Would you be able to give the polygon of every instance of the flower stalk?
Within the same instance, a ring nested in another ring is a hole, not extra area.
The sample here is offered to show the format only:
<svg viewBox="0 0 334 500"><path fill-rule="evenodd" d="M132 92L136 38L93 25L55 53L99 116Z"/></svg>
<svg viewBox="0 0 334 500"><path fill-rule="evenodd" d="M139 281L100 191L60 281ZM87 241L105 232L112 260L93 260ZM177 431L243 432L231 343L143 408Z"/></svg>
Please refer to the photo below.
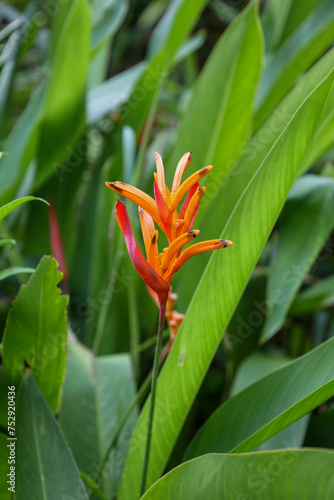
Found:
<svg viewBox="0 0 334 500"><path fill-rule="evenodd" d="M156 395L156 391L159 367L159 363L162 351L163 329L165 320L166 302L164 302L159 304L159 321L157 338L154 357L152 378L151 385L151 394L149 410L146 440L142 473L141 486L141 495L143 495L146 490L146 483L149 461L154 416L154 412Z"/></svg>
<svg viewBox="0 0 334 500"><path fill-rule="evenodd" d="M167 355L184 316L172 310L176 295L171 293L171 280L174 274L191 258L201 253L221 249L232 245L231 241L223 239L214 239L196 243L184 249L186 245L199 235L199 230L192 229L201 199L205 193L205 187L201 187L198 181L211 172L212 166L207 166L194 173L182 182L182 178L192 159L192 154L189 152L184 154L177 165L171 191L165 183L165 174L163 162L161 156L156 152L156 168L153 185L154 198L136 187L118 181L106 182L107 187L138 205L139 215L146 254L146 259L140 249L134 235L127 211L124 203L118 200L116 204L116 217L121 230L124 236L129 255L136 270L144 281L151 296L159 308L159 324L154 359L146 443L144 457L141 486L141 495L145 492L149 462L153 426L157 381L162 349L162 343L164 322L166 317L171 334L171 338L162 358ZM159 252L158 242L159 232L156 226L167 236L168 246ZM178 208L184 198L182 206Z"/></svg>

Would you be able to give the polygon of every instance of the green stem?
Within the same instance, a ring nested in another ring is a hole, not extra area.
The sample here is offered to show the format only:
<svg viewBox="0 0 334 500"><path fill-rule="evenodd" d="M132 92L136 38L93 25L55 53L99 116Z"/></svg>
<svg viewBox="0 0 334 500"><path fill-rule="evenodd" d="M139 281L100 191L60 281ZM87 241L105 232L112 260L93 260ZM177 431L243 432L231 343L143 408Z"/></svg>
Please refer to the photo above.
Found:
<svg viewBox="0 0 334 500"><path fill-rule="evenodd" d="M151 386L151 394L149 411L147 433L142 473L141 488L141 496L145 493L145 489L149 462L149 458L153 423L155 402L157 382L159 367L159 362L161 355L162 350L163 330L165 318L166 302L164 303L160 303L159 314L159 322L156 346L154 358L152 379Z"/></svg>

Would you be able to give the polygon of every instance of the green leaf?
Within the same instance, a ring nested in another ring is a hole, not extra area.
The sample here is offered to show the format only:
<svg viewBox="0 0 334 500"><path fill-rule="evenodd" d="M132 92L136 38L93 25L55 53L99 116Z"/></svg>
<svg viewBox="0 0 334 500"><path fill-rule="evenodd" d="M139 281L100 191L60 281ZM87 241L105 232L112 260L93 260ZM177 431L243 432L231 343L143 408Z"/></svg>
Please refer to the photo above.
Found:
<svg viewBox="0 0 334 500"><path fill-rule="evenodd" d="M266 499L303 500L317 499L330 500L334 494L334 477L332 473L334 465L334 452L330 451L305 449L287 449L283 451L262 452L236 455L225 455L213 454L198 458L181 465L172 470L150 488L142 498L144 500L158 500L164 498L173 498L173 500L201 499L220 500L262 500Z"/></svg>
<svg viewBox="0 0 334 500"><path fill-rule="evenodd" d="M190 33L194 25L205 5L206 0L176 0L173 5L173 9L172 24L168 24L168 34L164 36L161 45L159 42L159 51L152 56L139 79L123 112L124 125L128 125L134 129L137 134L141 131L153 100L159 86L166 75L178 50L185 39ZM169 16L168 11L165 15Z"/></svg>
<svg viewBox="0 0 334 500"><path fill-rule="evenodd" d="M169 57L173 57L177 49L178 49L185 37L185 33L189 33L195 20L199 15L207 2L207 0L197 0L193 1L185 0L173 0L169 5L164 15L154 30L150 42L148 51L150 57L154 55L165 48Z"/></svg>
<svg viewBox="0 0 334 500"><path fill-rule="evenodd" d="M213 170L205 181L207 191L201 202L197 222L205 221L201 227L203 240L219 236L215 231L221 231L222 227L221 219L226 212L225 203L225 196L218 196L233 165L240 155L251 131L251 117L255 93L261 69L262 49L262 38L257 13L256 3L253 2L232 24L221 37L196 83L188 106L183 118L174 148L168 163L167 172L172 173L180 158L188 150L193 152L193 159L188 171L194 171L210 164L214 166ZM207 262L208 255L198 257L199 266L191 277L187 293L189 300ZM181 283L189 281L187 269L183 268L175 279ZM219 217L209 217L213 212L220 213ZM247 82L243 76L247 73Z"/></svg>
<svg viewBox="0 0 334 500"><path fill-rule="evenodd" d="M45 85L41 85L33 94L26 108L12 130L4 146L5 149L8 154L3 157L1 161L0 178L1 191L0 196L1 203L5 203L13 198L35 153L37 132L39 122L42 110L42 106L45 90Z"/></svg>
<svg viewBox="0 0 334 500"><path fill-rule="evenodd" d="M235 165L221 178L210 180L211 176L214 175L214 168L206 180L207 191L201 202L205 201L207 197L211 198L210 203L210 213L201 221L201 208L196 220L200 220L198 226L201 231L201 239L206 240L217 236L226 222L237 201L247 187L258 168L273 147L277 139L287 126L291 117L309 94L322 80L334 66L334 49L332 49L301 79L291 93L285 98L261 127L250 142ZM183 292L179 294L179 305L187 306L198 283L204 271L205 266L209 259L209 252L196 257L196 263L191 272L187 271L187 265L179 271L175 278ZM328 111L328 101L323 109L314 140L317 144L318 133L323 127L323 118ZM306 160L312 155L314 144L312 141L307 150L305 157L301 163L299 172L304 169ZM217 213L220 217L213 217L209 214ZM216 190L215 195L211 195L211 190ZM332 99L333 88L330 95ZM334 127L331 132L333 134Z"/></svg>
<svg viewBox="0 0 334 500"><path fill-rule="evenodd" d="M231 390L231 396L234 396L264 376L273 371L280 368L292 360L278 352L269 352L255 351L245 359L239 368L235 376Z"/></svg>
<svg viewBox="0 0 334 500"><path fill-rule="evenodd" d="M302 167L301 172L304 172L307 168L311 166L317 161L333 146L334 140L334 88L329 97L327 105L323 111L322 118L322 124L317 133L312 148L309 153L306 157Z"/></svg>
<svg viewBox="0 0 334 500"><path fill-rule="evenodd" d="M93 49L95 48L106 39L110 38L118 29L123 21L128 9L128 2L124 0L113 0L115 1L96 2L94 13L94 22L92 34L91 45Z"/></svg>
<svg viewBox="0 0 334 500"><path fill-rule="evenodd" d="M269 58L262 79L258 94L257 105L257 110L254 120L254 126L256 130L278 103L286 94L290 90L297 78L315 62L330 46L334 39L334 17L333 0L329 0L316 9L315 9L307 19L291 36L271 58Z"/></svg>
<svg viewBox="0 0 334 500"><path fill-rule="evenodd" d="M90 29L90 10L87 0L74 0L63 26L58 42L52 64L51 72L43 105L43 113L41 117L38 158L38 169L36 182L38 186L54 173L57 166L65 160L78 138L85 124L85 91L89 57Z"/></svg>
<svg viewBox="0 0 334 500"><path fill-rule="evenodd" d="M41 198L39 198L32 196L28 196L26 197L20 198L12 201L4 206L0 207L0 221L6 217L8 215L16 208L22 204L26 202L34 200L41 201L47 204L49 203Z"/></svg>
<svg viewBox="0 0 334 500"><path fill-rule="evenodd" d="M231 392L231 396L235 395L258 380L277 369L285 365L292 360L285 356L280 352L276 350L272 350L267 352L261 351L255 351L246 358L240 366L233 381ZM258 446L256 450L264 450L284 448L287 443L296 447L301 447L304 439L309 419L309 415L306 416L293 423Z"/></svg>
<svg viewBox="0 0 334 500"><path fill-rule="evenodd" d="M14 245L16 244L16 240L12 239L3 239L1 240L0 241L0 247L8 244L9 245Z"/></svg>
<svg viewBox="0 0 334 500"><path fill-rule="evenodd" d="M90 90L87 96L87 120L90 125L96 122L101 118L123 104L128 98L134 86L136 81L143 70L145 63L140 63L105 81L98 86Z"/></svg>
<svg viewBox="0 0 334 500"><path fill-rule="evenodd" d="M332 216L334 209L334 181L328 178L314 175L308 175L299 179L295 184L290 194L281 216L278 243L269 274L266 298L263 308L266 312L266 319L261 336L261 342L268 341L283 325L289 309L306 275L311 268L319 252L323 247L334 226L334 220Z"/></svg>
<svg viewBox="0 0 334 500"><path fill-rule="evenodd" d="M24 375L17 402L17 417L16 433L17 439L16 460L16 500L59 500L72 500L76 499L89 500L86 493L77 468L70 451L62 435L57 423L39 389L30 371Z"/></svg>
<svg viewBox="0 0 334 500"><path fill-rule="evenodd" d="M290 316L298 316L313 312L316 310L323 309L334 305L334 276L330 276L309 287L298 295L295 299L290 308L289 313Z"/></svg>
<svg viewBox="0 0 334 500"><path fill-rule="evenodd" d="M255 265L275 223L298 172L300 165L317 129L319 118L333 84L333 76L331 72L310 94L302 103L259 166L235 207L223 231L222 237L231 239L235 243L232 247L214 253L191 303L176 339L159 378L157 389L157 402L163 402L165 418L154 420L150 463L148 473L148 486L158 479L166 465L174 444L213 357ZM137 425L126 462L120 490L119 498L130 500L138 494L144 449L144 445L140 438L144 424L147 420L148 402L144 407Z"/></svg>
<svg viewBox="0 0 334 500"><path fill-rule="evenodd" d="M221 37L216 45L195 85L188 107L184 114L169 163L169 171L173 172L178 161L185 152L191 150L193 154L191 169L196 170L208 164L214 164L214 170L211 179L208 196L211 197L219 187L219 182L239 156L250 132L250 120L256 88L260 74L262 53L262 42L256 3L252 2L250 6L232 24ZM204 197L201 204L208 205ZM247 73L247 81L242 77Z"/></svg>
<svg viewBox="0 0 334 500"><path fill-rule="evenodd" d="M185 455L185 460L210 452L241 452L250 451L265 441L308 413L334 395L334 367L332 362L334 353L334 339L331 339L305 355L262 378L233 397L217 409L205 423L190 444ZM290 447L296 443L288 443Z"/></svg>
<svg viewBox="0 0 334 500"><path fill-rule="evenodd" d="M135 396L131 360L129 356L125 354L110 356L95 357L92 352L73 339L68 344L68 354L66 375L61 406L60 419L62 429L80 470L89 476L93 478L122 417L130 405ZM127 451L128 439L132 432L137 418L137 412L133 411L120 435L117 444L112 451L106 466L106 474L102 475L102 490L108 498L112 498L116 493Z"/></svg>
<svg viewBox="0 0 334 500"><path fill-rule="evenodd" d="M3 338L2 397L8 385L19 385L25 362L31 369L37 383L52 411L56 412L59 403L61 386L64 377L66 353L65 351L67 331L66 311L68 300L57 287L62 275L57 269L58 265L55 259L44 256L26 285L22 285L8 315Z"/></svg>
<svg viewBox="0 0 334 500"><path fill-rule="evenodd" d="M262 15L262 21L265 37L267 50L269 51L276 50L278 46L282 44L296 29L303 22L316 6L320 2L317 0L271 0L265 3Z"/></svg>
<svg viewBox="0 0 334 500"><path fill-rule="evenodd" d="M36 270L34 268L22 267L13 267L11 268L10 268L0 271L0 281L7 278L8 277L23 273L32 273ZM9 240L7 241L11 241L13 240ZM1 245L1 240L0 243Z"/></svg>

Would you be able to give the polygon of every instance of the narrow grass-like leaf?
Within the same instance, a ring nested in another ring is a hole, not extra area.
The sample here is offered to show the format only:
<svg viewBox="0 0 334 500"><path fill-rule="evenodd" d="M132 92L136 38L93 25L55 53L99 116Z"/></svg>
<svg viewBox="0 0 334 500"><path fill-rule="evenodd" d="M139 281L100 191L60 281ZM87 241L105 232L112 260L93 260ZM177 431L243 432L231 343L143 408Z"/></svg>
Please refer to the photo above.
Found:
<svg viewBox="0 0 334 500"><path fill-rule="evenodd" d="M59 500L70 500L74 499L88 500L87 495L74 460L55 419L51 412L36 383L32 374L28 371L23 378L17 401L17 441L16 490L15 499L20 500Z"/></svg>
<svg viewBox="0 0 334 500"><path fill-rule="evenodd" d="M182 426L225 330L257 261L281 210L317 128L319 118L333 84L333 75L331 72L310 94L302 103L261 163L235 207L223 231L222 237L231 239L234 243L233 247L214 253L191 303L176 339L159 378L157 390L157 401L163 404L163 418L154 420L150 463L147 486L157 480L163 471ZM142 412L131 444L124 471L119 498L130 500L138 495L144 448L142 437L148 413L148 403Z"/></svg>
<svg viewBox="0 0 334 500"><path fill-rule="evenodd" d="M100 2L95 6L96 8L94 12L94 22L91 43L92 48L94 49L106 39L110 38L117 30L123 21L128 9L128 2L125 0L116 0L112 2L107 1L105 2Z"/></svg>
<svg viewBox="0 0 334 500"><path fill-rule="evenodd" d="M14 275L25 273L23 274L32 273L36 270L34 268L22 267L13 267L11 268L10 268L0 271L0 281ZM1 241L0 243L1 245Z"/></svg>
<svg viewBox="0 0 334 500"><path fill-rule="evenodd" d="M32 196L29 196L21 198L12 201L4 206L0 207L0 221L6 217L8 215L16 208L22 204L26 202L35 200L44 202L44 203L48 204L48 202L47 202L41 198L39 198Z"/></svg>
<svg viewBox="0 0 334 500"><path fill-rule="evenodd" d="M288 364L264 377L234 396L213 413L197 434L186 451L185 460L210 452L241 452L250 451L268 439L308 413L334 395L334 369L332 360L334 353L334 339L331 339L309 353ZM246 415L243 408L247 408Z"/></svg>
<svg viewBox="0 0 334 500"><path fill-rule="evenodd" d="M312 266L316 257L325 244L328 237L334 226L334 220L332 215L334 211L334 180L325 177L313 175L305 175L295 183L281 216L278 243L270 270L266 298L267 318L261 336L261 341L264 342L271 338L283 325L289 309L306 275Z"/></svg>
<svg viewBox="0 0 334 500"><path fill-rule="evenodd" d="M163 498L170 498L174 500L223 500L267 500L272 499L297 500L309 500L313 499L330 500L334 494L334 478L333 474L334 460L334 452L314 449L292 449L281 451L260 452L236 455L210 454L185 463L172 470L150 488L142 498L144 500L159 500Z"/></svg>
<svg viewBox="0 0 334 500"><path fill-rule="evenodd" d="M14 245L16 244L16 240L12 239L4 239L0 240L0 247L6 245Z"/></svg>

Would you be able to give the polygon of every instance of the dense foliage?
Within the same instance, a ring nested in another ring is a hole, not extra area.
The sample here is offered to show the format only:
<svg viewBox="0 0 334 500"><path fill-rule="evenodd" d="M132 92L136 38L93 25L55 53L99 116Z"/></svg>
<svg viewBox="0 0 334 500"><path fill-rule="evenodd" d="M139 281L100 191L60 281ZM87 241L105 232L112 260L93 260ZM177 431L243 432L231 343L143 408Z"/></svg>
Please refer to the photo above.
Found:
<svg viewBox="0 0 334 500"><path fill-rule="evenodd" d="M184 0L140 2L128 0L50 0L43 2L17 0L0 6L0 322L2 333L0 403L0 499L35 500L139 499L149 405L149 387L159 311L132 265L114 214L118 195L105 186L105 181L123 181L152 195L155 150L164 158L167 185L171 185L177 162L186 151L193 151L189 174L213 164L211 174L199 183L207 187L197 215L198 239L227 238L234 243L230 249L196 256L179 270L172 281L176 310L185 316L173 343L165 326L164 341L167 348L159 377L145 499L334 499L334 363L334 232L334 0L272 0L262 1ZM125 199L133 230L144 253L137 207ZM10 490L10 436L15 436L15 498ZM168 243L161 238L160 251Z"/></svg>

